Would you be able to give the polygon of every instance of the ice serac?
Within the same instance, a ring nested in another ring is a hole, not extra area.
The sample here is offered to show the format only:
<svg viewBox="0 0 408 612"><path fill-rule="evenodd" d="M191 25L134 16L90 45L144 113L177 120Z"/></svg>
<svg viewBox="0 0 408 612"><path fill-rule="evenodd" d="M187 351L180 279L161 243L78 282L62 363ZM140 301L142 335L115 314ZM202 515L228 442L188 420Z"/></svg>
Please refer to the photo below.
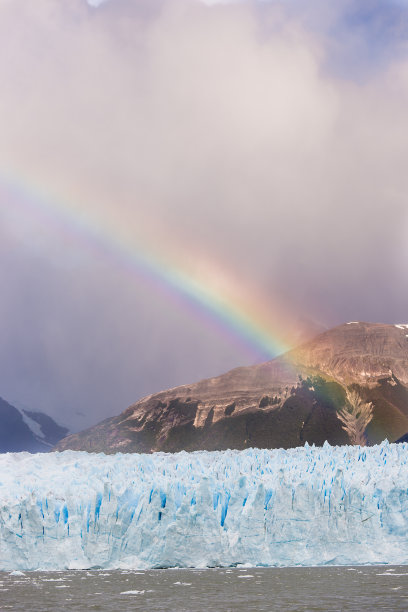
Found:
<svg viewBox="0 0 408 612"><path fill-rule="evenodd" d="M384 444L373 447L308 447L285 450L256 450L142 455L138 454L97 455L71 451L46 455L8 454L0 457L0 570L13 570L83 568L136 568L224 566L248 564L253 566L388 563L403 564L408 562L408 444Z"/></svg>

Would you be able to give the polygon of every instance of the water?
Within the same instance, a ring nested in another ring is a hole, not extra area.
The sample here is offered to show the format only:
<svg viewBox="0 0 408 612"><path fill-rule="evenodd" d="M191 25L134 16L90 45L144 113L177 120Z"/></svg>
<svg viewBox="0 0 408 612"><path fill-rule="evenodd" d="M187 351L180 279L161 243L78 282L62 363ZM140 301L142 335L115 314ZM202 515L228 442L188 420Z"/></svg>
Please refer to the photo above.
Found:
<svg viewBox="0 0 408 612"><path fill-rule="evenodd" d="M36 611L41 612L60 610L78 611L93 610L116 612L133 610L161 612L182 612L223 611L239 612L275 610L281 611L295 611L408 610L408 566L360 566L349 567L214 569L199 570L101 571L29 572L0 573L0 610Z"/></svg>

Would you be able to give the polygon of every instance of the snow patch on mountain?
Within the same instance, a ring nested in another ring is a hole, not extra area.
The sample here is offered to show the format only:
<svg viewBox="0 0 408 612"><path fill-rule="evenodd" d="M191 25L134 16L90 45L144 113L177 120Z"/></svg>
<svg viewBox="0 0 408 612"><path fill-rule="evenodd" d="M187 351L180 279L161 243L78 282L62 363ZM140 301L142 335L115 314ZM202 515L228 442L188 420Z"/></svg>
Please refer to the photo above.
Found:
<svg viewBox="0 0 408 612"><path fill-rule="evenodd" d="M15 406L18 411L21 415L24 422L29 428L35 437L43 442L45 441L45 436L43 432L39 423L38 423L28 415L24 409Z"/></svg>

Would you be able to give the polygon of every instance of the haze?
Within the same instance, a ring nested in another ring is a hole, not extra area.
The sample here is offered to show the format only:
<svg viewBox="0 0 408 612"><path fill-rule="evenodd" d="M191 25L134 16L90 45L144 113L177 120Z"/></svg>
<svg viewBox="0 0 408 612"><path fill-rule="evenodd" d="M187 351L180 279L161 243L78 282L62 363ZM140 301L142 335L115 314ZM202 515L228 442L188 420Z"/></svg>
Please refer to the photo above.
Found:
<svg viewBox="0 0 408 612"><path fill-rule="evenodd" d="M0 7L0 281L0 397L45 412L76 430L119 412L144 395L266 359L256 346L198 316L174 295L170 300L161 281L150 282L140 267L118 264L111 242L106 250L95 249L83 227L109 227L109 236L136 245L148 258L154 253L204 286L227 288L238 304L250 298L252 313L269 313L269 328L292 343L297 334L352 320L393 323L407 322L408 138L408 10L406 2L296 1L201 2L197 0L109 0L105 2L78 0L2 0ZM49 217L46 200L55 214ZM68 210L70 222L60 213Z"/></svg>

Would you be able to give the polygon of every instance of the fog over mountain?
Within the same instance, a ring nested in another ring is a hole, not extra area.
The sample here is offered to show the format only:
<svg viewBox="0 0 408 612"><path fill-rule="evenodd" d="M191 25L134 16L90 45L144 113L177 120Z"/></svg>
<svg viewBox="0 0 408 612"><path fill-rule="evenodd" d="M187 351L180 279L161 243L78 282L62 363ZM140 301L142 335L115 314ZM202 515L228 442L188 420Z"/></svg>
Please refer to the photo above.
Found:
<svg viewBox="0 0 408 612"><path fill-rule="evenodd" d="M321 447L326 441L332 445L356 444L367 445L379 444L387 439L392 442L408 435L408 325L391 325L350 322L322 333L293 350L266 363L234 369L220 376L181 386L143 398L118 415L77 434L70 435L57 443L55 450L77 450L108 453L125 452L167 452L256 448L288 448L314 444Z"/></svg>
<svg viewBox="0 0 408 612"><path fill-rule="evenodd" d="M270 359L280 346L349 320L391 323L407 323L407 256L408 61L407 38L408 9L406 2L274 2L220 2L192 0L69 0L3 0L0 5L1 78L0 117L0 396L47 413L76 431L117 413L145 395ZM197 300L189 300L177 288L178 274L192 282ZM250 330L250 322L271 335L270 351L261 346ZM229 306L245 314L247 324L239 328ZM223 318L212 311L216 295L228 314ZM197 298L210 287L212 299ZM157 274L149 264L159 261Z"/></svg>
<svg viewBox="0 0 408 612"><path fill-rule="evenodd" d="M27 409L13 406L0 397L0 453L28 452L32 453L47 452L62 438L68 434L68 429L57 424L54 420L44 413L31 411Z"/></svg>

